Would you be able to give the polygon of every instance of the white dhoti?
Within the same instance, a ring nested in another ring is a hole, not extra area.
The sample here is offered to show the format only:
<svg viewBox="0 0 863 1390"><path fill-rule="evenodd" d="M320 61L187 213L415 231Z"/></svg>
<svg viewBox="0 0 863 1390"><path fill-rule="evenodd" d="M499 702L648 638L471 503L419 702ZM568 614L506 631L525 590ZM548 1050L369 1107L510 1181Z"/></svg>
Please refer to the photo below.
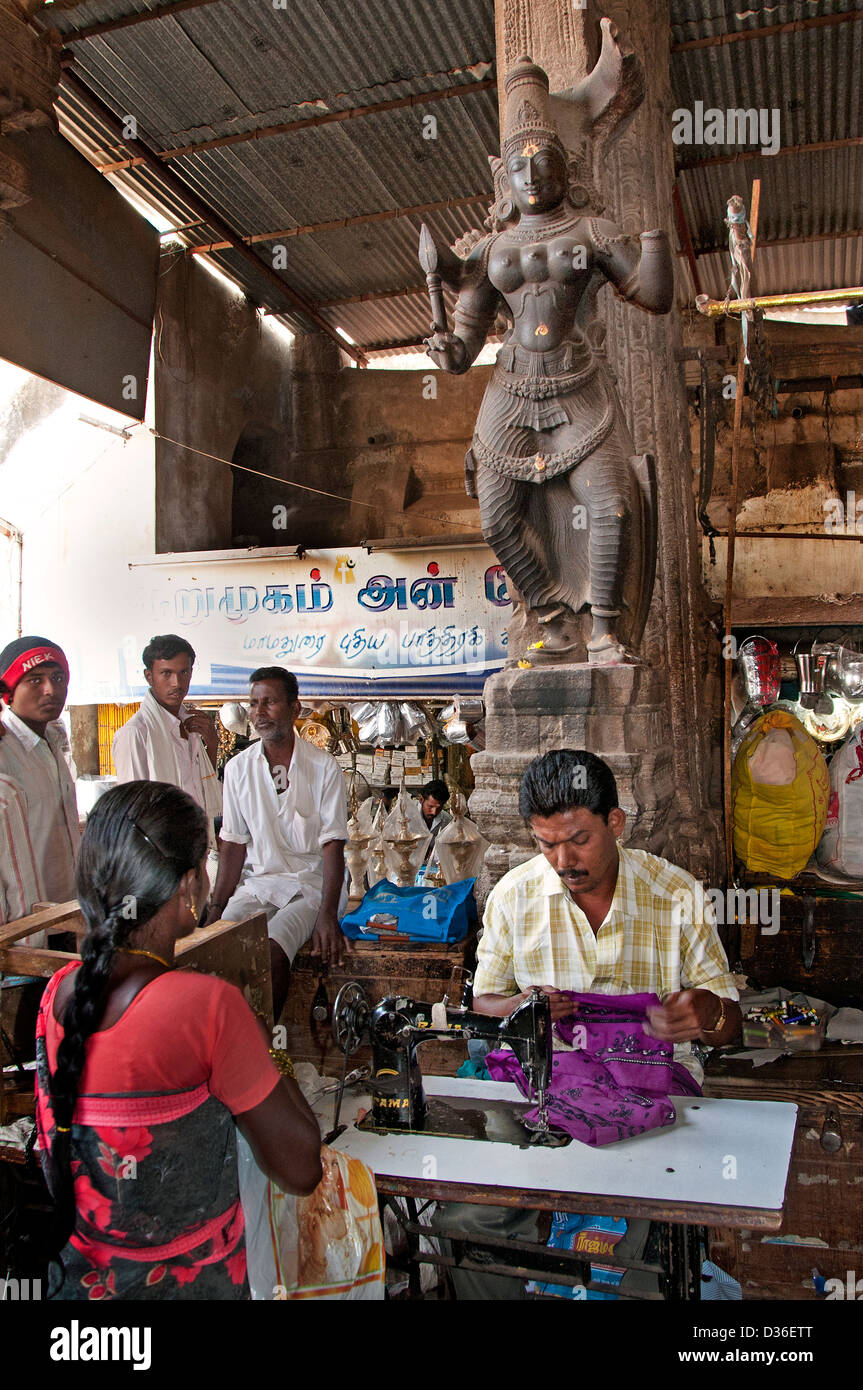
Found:
<svg viewBox="0 0 863 1390"><path fill-rule="evenodd" d="M268 936L280 946L291 964L299 950L311 937L319 908L319 901L308 902L300 893L285 906L280 907L262 900L241 885L228 902L222 914L222 921L241 921L263 912L267 919Z"/></svg>

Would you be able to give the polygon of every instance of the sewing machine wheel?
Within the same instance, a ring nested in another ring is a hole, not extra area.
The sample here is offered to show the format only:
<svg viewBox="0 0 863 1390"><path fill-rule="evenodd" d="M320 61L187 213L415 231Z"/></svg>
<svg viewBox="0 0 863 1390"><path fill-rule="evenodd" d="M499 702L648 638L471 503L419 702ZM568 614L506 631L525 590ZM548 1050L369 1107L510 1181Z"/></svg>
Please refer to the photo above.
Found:
<svg viewBox="0 0 863 1390"><path fill-rule="evenodd" d="M342 986L336 998L333 1008L332 1028L335 1044L346 1057L356 1051L368 1031L372 1011L369 999L361 985L352 981Z"/></svg>

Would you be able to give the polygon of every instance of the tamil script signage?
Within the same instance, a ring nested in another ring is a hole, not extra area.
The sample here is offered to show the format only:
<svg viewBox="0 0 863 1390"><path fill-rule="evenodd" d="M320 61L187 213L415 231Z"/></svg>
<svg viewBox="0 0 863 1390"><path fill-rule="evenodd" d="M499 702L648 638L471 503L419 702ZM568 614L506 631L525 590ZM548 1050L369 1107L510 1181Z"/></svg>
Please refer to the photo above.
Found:
<svg viewBox="0 0 863 1390"><path fill-rule="evenodd" d="M303 696L444 694L480 690L487 676L506 660L506 628L512 606L502 569L485 545L368 552L363 548L306 552L304 558L161 557L134 565L137 610L147 637L156 632L176 632L187 637L197 654L192 695L246 695L250 672L263 665L281 665L296 672ZM123 656L129 695L143 693L139 649L126 641Z"/></svg>

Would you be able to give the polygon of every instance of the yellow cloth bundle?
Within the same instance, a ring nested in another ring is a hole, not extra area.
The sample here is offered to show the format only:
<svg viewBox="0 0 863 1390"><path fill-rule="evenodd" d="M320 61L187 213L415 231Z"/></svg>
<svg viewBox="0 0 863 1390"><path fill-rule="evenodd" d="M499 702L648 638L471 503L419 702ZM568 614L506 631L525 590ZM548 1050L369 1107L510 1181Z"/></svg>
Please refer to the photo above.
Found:
<svg viewBox="0 0 863 1390"><path fill-rule="evenodd" d="M760 716L741 744L732 770L732 810L735 854L750 870L765 872L787 880L804 868L821 837L826 821L830 792L830 779L826 762L817 745L794 716L781 708Z"/></svg>

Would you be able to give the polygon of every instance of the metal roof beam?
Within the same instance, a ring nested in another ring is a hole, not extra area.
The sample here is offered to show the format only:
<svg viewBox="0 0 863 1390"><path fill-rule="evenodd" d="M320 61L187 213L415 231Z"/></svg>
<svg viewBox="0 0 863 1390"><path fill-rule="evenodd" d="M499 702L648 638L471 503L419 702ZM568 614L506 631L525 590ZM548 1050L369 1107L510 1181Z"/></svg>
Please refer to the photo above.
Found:
<svg viewBox="0 0 863 1390"><path fill-rule="evenodd" d="M773 159L781 156L798 155L835 149L851 148L863 145L863 137L849 137L840 139L793 146L780 147L774 155L761 156L759 148L737 152L733 154L713 156L683 161L676 165L678 173L711 166L750 161L757 158Z"/></svg>
<svg viewBox="0 0 863 1390"><path fill-rule="evenodd" d="M346 342L330 323L319 314L315 306L280 277L270 264L258 256L208 204L195 193L171 170L164 167L140 140L128 141L146 166L155 172L160 182L186 204L194 214L200 217L224 239L220 249L234 249L276 293L277 305L282 311L299 312L338 344L340 348L362 365L366 363L362 351ZM88 106L118 139L122 138L122 123L105 103L76 76L66 72L62 83L83 103ZM211 248L194 248L205 251Z"/></svg>
<svg viewBox="0 0 863 1390"><path fill-rule="evenodd" d="M345 305L361 303L428 293L427 286L423 284L401 288L366 292L357 295L327 300L320 300L316 302L319 309L338 307Z"/></svg>
<svg viewBox="0 0 863 1390"><path fill-rule="evenodd" d="M184 11L200 8L217 2L217 0L171 0L171 2L155 8L92 24L79 30L62 34L63 42L68 43L80 42L92 38L154 20L169 18Z"/></svg>
<svg viewBox="0 0 863 1390"><path fill-rule="evenodd" d="M245 245L250 245L267 241L275 241L332 230L338 230L357 225L395 219L409 216L479 204L489 205L490 195L487 191L480 194L376 212L280 230L250 235L242 239ZM204 245L189 246L185 249L190 254L228 249L233 243L217 241Z"/></svg>
<svg viewBox="0 0 863 1390"><path fill-rule="evenodd" d="M759 248L770 247L781 247L793 244L805 244L828 240L835 240L859 237L863 239L863 228L771 239L759 239ZM696 250L695 254L696 258L723 253L727 252L727 245L719 244L715 246Z"/></svg>
<svg viewBox="0 0 863 1390"><path fill-rule="evenodd" d="M426 340L421 337L386 340L363 345L362 352L367 353L382 351L393 351L399 349L424 346Z"/></svg>
<svg viewBox="0 0 863 1390"><path fill-rule="evenodd" d="M797 32L821 27L832 26L863 19L863 8L842 13L818 16L740 31L732 31L717 35L673 43L670 50L672 54L680 52L709 47L722 46L742 41L768 37L779 34Z"/></svg>
<svg viewBox="0 0 863 1390"><path fill-rule="evenodd" d="M477 82L444 88L364 106L329 112L265 127L258 127L247 132L240 132L158 152L158 158L166 161L210 150L292 133L302 130L377 114L460 97L497 87L496 79L484 79ZM122 160L100 166L100 173L118 172L133 165L135 160Z"/></svg>

